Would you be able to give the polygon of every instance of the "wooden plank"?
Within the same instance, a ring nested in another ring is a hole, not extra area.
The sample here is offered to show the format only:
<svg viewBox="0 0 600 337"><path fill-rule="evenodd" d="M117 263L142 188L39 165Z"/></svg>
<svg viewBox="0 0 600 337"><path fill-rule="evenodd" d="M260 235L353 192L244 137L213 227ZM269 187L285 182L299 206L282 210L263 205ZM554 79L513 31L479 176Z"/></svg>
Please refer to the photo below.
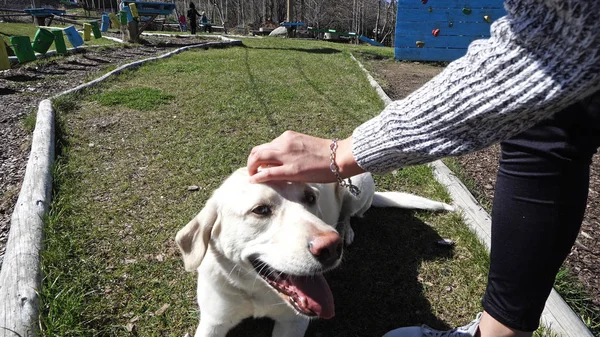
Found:
<svg viewBox="0 0 600 337"><path fill-rule="evenodd" d="M395 58L399 60L426 61L452 61L458 59L466 54L467 49L454 49L432 48L395 48Z"/></svg>
<svg viewBox="0 0 600 337"><path fill-rule="evenodd" d="M489 252L491 245L491 218L484 209L480 206L476 200L466 187L454 174L447 166L440 161L436 161L428 165L432 167L435 179L443 185L444 185L458 208L461 212L465 223L470 227Z"/></svg>
<svg viewBox="0 0 600 337"><path fill-rule="evenodd" d="M468 15L464 14L461 10L461 8L432 8L431 12L427 9L402 9L398 9L398 13L397 17L399 21L410 22L450 21L453 21L455 24L463 22L477 22L481 23L486 22L483 16L488 16L493 20L495 20L506 15L506 11L502 8L478 9L472 9L472 13Z"/></svg>
<svg viewBox="0 0 600 337"><path fill-rule="evenodd" d="M0 273L0 337L29 336L37 335L39 308L39 301L38 292L41 286L42 274L40 268L40 258L39 253L42 248L43 229L43 219L48 210L51 199L52 176L51 169L54 158L54 112L50 100L43 100L39 105L33 137L31 150L21 190L11 220L11 225L3 263Z"/></svg>
<svg viewBox="0 0 600 337"><path fill-rule="evenodd" d="M591 332L583 323L580 318L568 305L556 291L553 288L546 303L541 319L543 325L550 328L554 332L558 333L560 336L575 337L594 337Z"/></svg>
<svg viewBox="0 0 600 337"><path fill-rule="evenodd" d="M434 37L430 32L413 36L397 36L394 44L400 48L412 48L416 47L416 41L421 41L425 42L424 48L435 48L466 49L471 42L478 39L482 39L482 37L470 36L445 36L441 30L438 37Z"/></svg>
<svg viewBox="0 0 600 337"><path fill-rule="evenodd" d="M454 23L451 28L448 21L417 22L406 22L398 21L396 25L396 32L395 36L412 36L424 33L431 33L432 30L438 28L446 35L453 35L455 36L460 35L475 36L490 37L490 24L486 22L476 23L462 23L458 24Z"/></svg>
<svg viewBox="0 0 600 337"><path fill-rule="evenodd" d="M425 4L418 0L398 0L398 8L413 8L417 9L424 8L428 8L431 6L451 8L462 8L464 7L472 9L479 8L497 8L502 7L502 0L430 0Z"/></svg>

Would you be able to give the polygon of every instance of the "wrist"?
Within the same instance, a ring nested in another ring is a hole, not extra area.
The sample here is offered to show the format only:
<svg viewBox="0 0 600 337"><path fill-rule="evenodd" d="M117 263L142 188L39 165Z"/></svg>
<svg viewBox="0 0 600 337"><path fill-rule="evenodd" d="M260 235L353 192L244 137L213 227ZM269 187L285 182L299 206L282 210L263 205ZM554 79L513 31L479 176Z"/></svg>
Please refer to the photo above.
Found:
<svg viewBox="0 0 600 337"><path fill-rule="evenodd" d="M338 147L336 155L336 163L339 168L339 172L340 176L344 178L348 178L365 172L365 170L361 168L355 160L352 151L352 136L342 140L338 140Z"/></svg>

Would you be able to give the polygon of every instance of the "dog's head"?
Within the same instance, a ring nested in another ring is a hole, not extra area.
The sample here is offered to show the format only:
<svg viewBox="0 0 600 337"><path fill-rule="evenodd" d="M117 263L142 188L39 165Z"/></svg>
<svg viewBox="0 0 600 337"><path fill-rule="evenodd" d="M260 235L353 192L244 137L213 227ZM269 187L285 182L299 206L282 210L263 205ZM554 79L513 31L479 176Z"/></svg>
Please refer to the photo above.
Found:
<svg viewBox="0 0 600 337"><path fill-rule="evenodd" d="M333 297L322 273L339 265L341 259L343 246L341 238L334 228L323 222L319 217L319 190L310 185L302 183L276 182L261 184L250 184L246 168L242 168L229 177L213 194L199 214L177 233L176 241L182 253L186 270L193 271L199 267L209 247L247 273L251 273L264 282L298 312L304 315L328 318L334 316Z"/></svg>

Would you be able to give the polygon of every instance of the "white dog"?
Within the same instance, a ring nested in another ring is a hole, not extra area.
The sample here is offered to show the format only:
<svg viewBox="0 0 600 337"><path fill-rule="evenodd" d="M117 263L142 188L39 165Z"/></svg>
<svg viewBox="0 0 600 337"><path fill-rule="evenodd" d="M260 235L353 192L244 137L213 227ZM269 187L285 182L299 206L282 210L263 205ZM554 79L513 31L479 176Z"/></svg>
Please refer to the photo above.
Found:
<svg viewBox="0 0 600 337"><path fill-rule="evenodd" d="M333 296L323 274L339 265L343 250L343 240L336 228L338 224L348 245L355 235L350 227L351 216L361 216L370 206L412 208L431 210L453 210L449 205L408 194L393 192L376 192L372 176L366 173L353 178L353 183L362 190L358 199L338 184L312 184L285 182L273 182L251 185L246 167L233 173L213 194L198 215L176 234L176 242L181 251L186 271L198 271L197 298L202 313L195 337L224 337L229 330L248 317L269 317L275 321L272 337L303 337L311 318L318 317L327 319L334 316Z"/></svg>

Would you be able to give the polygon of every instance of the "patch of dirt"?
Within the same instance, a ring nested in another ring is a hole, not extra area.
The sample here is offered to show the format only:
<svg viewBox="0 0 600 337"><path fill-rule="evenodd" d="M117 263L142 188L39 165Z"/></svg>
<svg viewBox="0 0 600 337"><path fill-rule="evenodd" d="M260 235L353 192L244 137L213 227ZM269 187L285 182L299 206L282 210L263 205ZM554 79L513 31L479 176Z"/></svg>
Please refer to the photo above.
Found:
<svg viewBox="0 0 600 337"><path fill-rule="evenodd" d="M579 279L591 296L591 300L596 308L600 307L600 169L600 156L596 155L593 159L590 182L588 203L580 234L567 259L566 263L571 273ZM372 62L371 66L375 76L381 83L385 90L392 100L401 99L440 72L443 68L414 62ZM468 177L474 180L479 188L479 193L484 195L490 205L494 194L500 149L499 145L495 145L486 149L457 158L459 162L464 168Z"/></svg>
<svg viewBox="0 0 600 337"><path fill-rule="evenodd" d="M120 48L87 48L70 55L22 65L13 65L13 68L0 72L0 98L2 109L0 109L0 166L0 267L3 258L12 214L21 186L29 154L32 133L23 125L27 116L36 112L40 101L93 79L95 74L110 66L119 66L137 60L156 56L184 46L207 42L199 37L192 38L144 36L144 45L125 45Z"/></svg>

